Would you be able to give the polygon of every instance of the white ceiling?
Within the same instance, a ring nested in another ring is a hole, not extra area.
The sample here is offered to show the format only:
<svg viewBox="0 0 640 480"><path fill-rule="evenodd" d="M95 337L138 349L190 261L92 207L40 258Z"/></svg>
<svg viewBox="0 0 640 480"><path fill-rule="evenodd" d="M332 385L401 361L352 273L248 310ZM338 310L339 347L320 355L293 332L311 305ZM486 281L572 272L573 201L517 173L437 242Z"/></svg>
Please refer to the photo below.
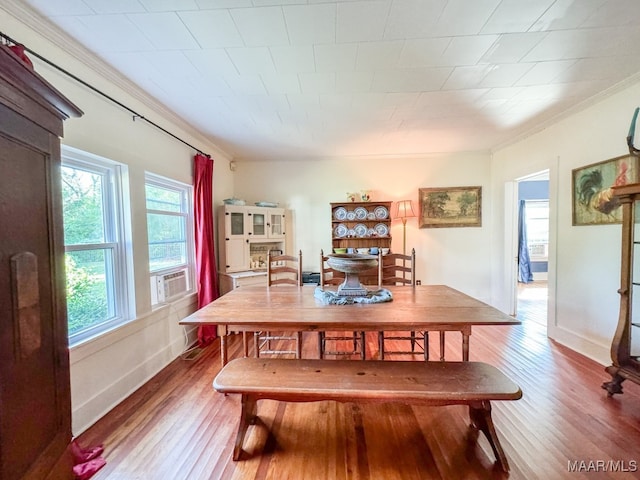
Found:
<svg viewBox="0 0 640 480"><path fill-rule="evenodd" d="M336 156L420 155L434 152L487 151L539 128L567 110L640 72L640 0L110 0L25 0L34 8L236 158L283 159Z"/></svg>

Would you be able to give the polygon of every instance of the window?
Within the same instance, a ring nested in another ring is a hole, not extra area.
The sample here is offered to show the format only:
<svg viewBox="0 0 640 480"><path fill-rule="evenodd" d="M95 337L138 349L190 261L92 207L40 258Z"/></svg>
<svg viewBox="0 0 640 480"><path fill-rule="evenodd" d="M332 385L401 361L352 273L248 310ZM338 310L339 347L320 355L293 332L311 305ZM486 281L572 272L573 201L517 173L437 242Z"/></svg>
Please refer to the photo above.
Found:
<svg viewBox="0 0 640 480"><path fill-rule="evenodd" d="M63 145L61 175L62 181L67 305L69 341L72 345L129 320L129 312L134 311L130 303L128 265L130 261L125 246L131 243L126 241L129 230L125 224L123 206L128 197L122 183L122 177L126 172L126 166Z"/></svg>
<svg viewBox="0 0 640 480"><path fill-rule="evenodd" d="M158 304L191 291L194 253L193 252L193 231L192 186L147 173L145 186L147 215L147 225L149 248L149 264L152 304Z"/></svg>
<svg viewBox="0 0 640 480"><path fill-rule="evenodd" d="M526 207L525 212L526 216L527 236L527 242L531 259L535 261L546 261L548 256L549 220L549 200L526 200Z"/></svg>

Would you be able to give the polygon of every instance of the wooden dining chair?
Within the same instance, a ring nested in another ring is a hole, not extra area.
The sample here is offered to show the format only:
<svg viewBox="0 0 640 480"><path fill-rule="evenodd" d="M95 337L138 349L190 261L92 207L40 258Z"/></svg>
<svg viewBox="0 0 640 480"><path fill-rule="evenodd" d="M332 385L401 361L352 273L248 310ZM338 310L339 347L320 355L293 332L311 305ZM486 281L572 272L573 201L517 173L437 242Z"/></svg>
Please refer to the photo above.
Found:
<svg viewBox="0 0 640 480"><path fill-rule="evenodd" d="M414 287L416 285L415 272L415 249L412 249L410 255L392 253L382 256L378 266L379 270L380 286L391 285L402 285ZM385 355L416 354L416 348L425 353L425 359L428 359L428 332L418 332L414 331L397 333L379 331L378 335L380 359L384 359ZM390 340L404 343L408 341L410 344L408 348L404 350L387 350L384 342Z"/></svg>
<svg viewBox="0 0 640 480"><path fill-rule="evenodd" d="M302 286L303 282L302 269L302 253L300 250L297 256L285 255L281 254L275 255L269 250L267 257L267 282L268 288L279 286ZM260 331L254 333L254 340L255 356L259 357L262 355L273 355L294 354L296 358L301 358L302 340L302 332L297 332L293 333L287 332ZM280 348L283 343L288 346Z"/></svg>
<svg viewBox="0 0 640 480"><path fill-rule="evenodd" d="M319 355L321 359L328 355L359 355L363 361L366 355L365 348L365 332L352 331L352 335L348 336L341 332L328 332L320 331L318 339ZM328 256L325 256L323 250L320 251L320 286L322 287L341 284L345 278L344 273L335 270L327 264ZM346 350L338 349L338 342L351 344L353 348ZM327 342L332 342L333 348L329 350L327 348Z"/></svg>

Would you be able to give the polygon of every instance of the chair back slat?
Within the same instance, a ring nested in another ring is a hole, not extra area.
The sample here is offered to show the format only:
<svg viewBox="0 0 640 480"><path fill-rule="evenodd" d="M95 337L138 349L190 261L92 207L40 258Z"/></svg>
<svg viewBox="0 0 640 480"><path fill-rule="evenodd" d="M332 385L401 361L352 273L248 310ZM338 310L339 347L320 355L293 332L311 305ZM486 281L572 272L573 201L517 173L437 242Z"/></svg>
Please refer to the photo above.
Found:
<svg viewBox="0 0 640 480"><path fill-rule="evenodd" d="M300 250L297 256L287 255L273 255L269 250L267 258L267 282L268 286L277 285L293 285L300 286L303 284L302 265L302 254Z"/></svg>
<svg viewBox="0 0 640 480"><path fill-rule="evenodd" d="M320 255L320 286L335 285L341 284L344 280L345 276L343 272L340 272L332 268L326 263L329 258L328 256L325 256L323 250L321 250Z"/></svg>
<svg viewBox="0 0 640 480"><path fill-rule="evenodd" d="M380 285L408 285L415 286L416 282L415 267L415 249L412 249L411 254L407 255L395 253L379 256L379 268Z"/></svg>

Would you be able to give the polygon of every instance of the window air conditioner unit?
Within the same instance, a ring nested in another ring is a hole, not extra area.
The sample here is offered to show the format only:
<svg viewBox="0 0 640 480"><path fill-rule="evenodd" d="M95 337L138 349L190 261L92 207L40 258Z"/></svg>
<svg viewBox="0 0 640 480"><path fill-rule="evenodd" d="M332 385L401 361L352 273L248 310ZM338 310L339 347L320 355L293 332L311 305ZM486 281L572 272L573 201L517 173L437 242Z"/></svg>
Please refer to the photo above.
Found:
<svg viewBox="0 0 640 480"><path fill-rule="evenodd" d="M155 276L155 291L156 295L152 295L154 303L159 303L167 301L181 294L185 293L188 289L187 274L187 270L181 270L181 271Z"/></svg>

